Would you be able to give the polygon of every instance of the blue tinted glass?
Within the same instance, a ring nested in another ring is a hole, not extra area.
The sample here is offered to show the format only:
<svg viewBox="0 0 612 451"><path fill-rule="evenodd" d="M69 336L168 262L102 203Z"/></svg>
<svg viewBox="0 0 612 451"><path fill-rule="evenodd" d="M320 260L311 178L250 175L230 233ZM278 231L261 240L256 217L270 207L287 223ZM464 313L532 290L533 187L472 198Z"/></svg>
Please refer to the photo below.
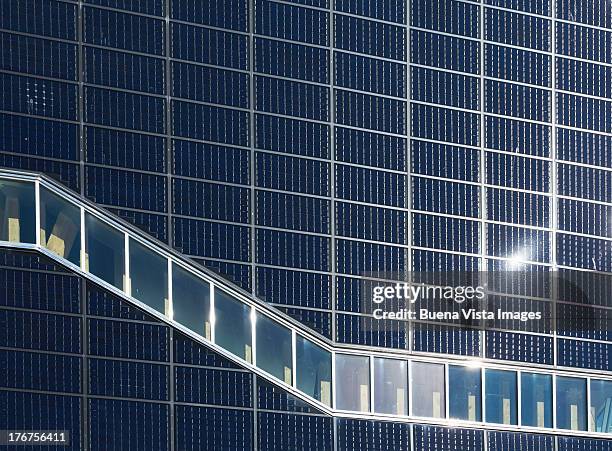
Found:
<svg viewBox="0 0 612 451"><path fill-rule="evenodd" d="M42 245L52 252L76 265L79 265L80 259L80 209L62 198L41 187L40 194L40 241Z"/></svg>
<svg viewBox="0 0 612 451"><path fill-rule="evenodd" d="M198 277L177 265L173 263L172 272L172 301L173 319L198 334L210 339L211 335L210 322L209 318L210 312L210 285L206 282Z"/></svg>
<svg viewBox="0 0 612 451"><path fill-rule="evenodd" d="M368 356L357 356L340 354L336 354L336 408L338 409L355 411L368 412L370 404L370 361Z"/></svg>
<svg viewBox="0 0 612 451"><path fill-rule="evenodd" d="M596 432L603 432L607 433L612 432L612 381L596 380L591 380L591 397L590 418L591 422L590 429Z"/></svg>
<svg viewBox="0 0 612 451"><path fill-rule="evenodd" d="M34 184L30 183L17 182L2 180L0 183L0 240L4 241L28 243L35 243L35 207L34 203L35 199Z"/></svg>
<svg viewBox="0 0 612 451"><path fill-rule="evenodd" d="M449 414L450 418L454 418L471 421L481 421L481 397L481 369L468 367L456 366L449 366Z"/></svg>
<svg viewBox="0 0 612 451"><path fill-rule="evenodd" d="M296 385L299 390L328 405L331 405L332 386L331 385L331 354L319 346L308 340L298 335L296 341Z"/></svg>
<svg viewBox="0 0 612 451"><path fill-rule="evenodd" d="M168 265L166 259L138 242L130 238L129 245L129 273L131 289L131 296L137 299L165 315L169 315L168 288Z"/></svg>
<svg viewBox="0 0 612 451"><path fill-rule="evenodd" d="M521 424L526 426L543 427L547 428L552 427L552 376L544 374L526 373L521 373Z"/></svg>
<svg viewBox="0 0 612 451"><path fill-rule="evenodd" d="M407 388L408 380L407 370L409 362L401 360L378 358L374 358L374 411L378 413L385 413L399 415L407 415L408 411L408 392Z"/></svg>
<svg viewBox="0 0 612 451"><path fill-rule="evenodd" d="M485 375L485 383L486 391L485 395L486 403L485 409L486 415L485 421L492 423L507 424L517 425L517 377L516 372L499 370L486 370Z"/></svg>
<svg viewBox="0 0 612 451"><path fill-rule="evenodd" d="M125 262L125 234L117 230L86 212L85 219L85 260L86 270L96 276L120 289L125 290L125 278L124 274Z"/></svg>
<svg viewBox="0 0 612 451"><path fill-rule="evenodd" d="M292 366L292 334L290 330L263 315L258 315L256 321L256 344L258 349L256 362L257 366L287 383L291 385L293 373Z"/></svg>
<svg viewBox="0 0 612 451"><path fill-rule="evenodd" d="M586 379L565 377L556 377L556 408L557 428L573 430L586 430L586 412L587 398Z"/></svg>
<svg viewBox="0 0 612 451"><path fill-rule="evenodd" d="M214 302L215 318L214 322L215 334L215 343L248 362L252 362L252 344L251 307L241 302L216 288Z"/></svg>

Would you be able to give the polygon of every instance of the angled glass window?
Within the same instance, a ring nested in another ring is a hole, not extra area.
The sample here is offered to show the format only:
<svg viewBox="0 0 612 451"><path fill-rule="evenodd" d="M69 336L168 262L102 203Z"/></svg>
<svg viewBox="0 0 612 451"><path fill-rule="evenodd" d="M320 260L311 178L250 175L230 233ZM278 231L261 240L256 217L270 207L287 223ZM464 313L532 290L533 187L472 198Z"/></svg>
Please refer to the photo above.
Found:
<svg viewBox="0 0 612 451"><path fill-rule="evenodd" d="M117 230L89 213L85 213L85 269L92 274L120 289L125 291L125 237L124 233Z"/></svg>
<svg viewBox="0 0 612 451"><path fill-rule="evenodd" d="M185 326L194 332L210 340L211 336L210 307L210 285L192 273L173 263L172 270L172 318L180 324Z"/></svg>
<svg viewBox="0 0 612 451"><path fill-rule="evenodd" d="M298 335L296 339L296 385L299 390L331 407L332 386L331 381L331 353L310 341Z"/></svg>
<svg viewBox="0 0 612 451"><path fill-rule="evenodd" d="M485 373L485 402L486 422L513 425L517 425L517 376L515 372L511 371L497 370L487 369Z"/></svg>
<svg viewBox="0 0 612 451"><path fill-rule="evenodd" d="M252 362L252 334L251 307L243 303L221 290L215 289L214 309L215 315L214 323L215 333L215 343L232 353L248 362Z"/></svg>
<svg viewBox="0 0 612 451"><path fill-rule="evenodd" d="M20 182L14 181L0 180L0 240L4 241L35 244L35 227L36 223L35 210L35 191L33 183Z"/></svg>
<svg viewBox="0 0 612 451"><path fill-rule="evenodd" d="M256 336L257 356L256 363L258 367L273 375L279 379L290 385L292 384L292 336L291 330L281 325L264 315L258 314L256 318Z"/></svg>
<svg viewBox="0 0 612 451"><path fill-rule="evenodd" d="M586 417L587 395L586 379L566 377L556 377L556 410L557 428L562 429L586 431Z"/></svg>
<svg viewBox="0 0 612 451"><path fill-rule="evenodd" d="M445 409L445 382L444 365L436 364L412 362L412 414L416 416L436 418L444 418L446 414Z"/></svg>
<svg viewBox="0 0 612 451"><path fill-rule="evenodd" d="M482 421L481 406L481 369L473 367L455 366L450 365L449 369L449 414L450 418L472 421Z"/></svg>
<svg viewBox="0 0 612 451"><path fill-rule="evenodd" d="M370 404L370 366L369 357L365 356L357 356L340 354L336 354L336 408L344 410L368 412Z"/></svg>
<svg viewBox="0 0 612 451"><path fill-rule="evenodd" d="M132 239L129 239L129 273L131 292L131 296L160 312L170 317L168 295L168 266L167 259L147 247Z"/></svg>
<svg viewBox="0 0 612 451"><path fill-rule="evenodd" d="M374 358L374 411L377 413L382 413L398 415L408 415L408 377L407 373L408 361L394 359Z"/></svg>
<svg viewBox="0 0 612 451"><path fill-rule="evenodd" d="M591 380L591 395L590 418L590 429L595 432L601 432L608 433L612 432L612 381L596 380Z"/></svg>
<svg viewBox="0 0 612 451"><path fill-rule="evenodd" d="M521 424L525 426L530 426L544 428L548 428L552 427L552 376L544 374L526 373L521 373Z"/></svg>
<svg viewBox="0 0 612 451"><path fill-rule="evenodd" d="M42 245L52 252L76 265L79 265L80 259L80 209L66 200L41 187L40 192L40 241Z"/></svg>

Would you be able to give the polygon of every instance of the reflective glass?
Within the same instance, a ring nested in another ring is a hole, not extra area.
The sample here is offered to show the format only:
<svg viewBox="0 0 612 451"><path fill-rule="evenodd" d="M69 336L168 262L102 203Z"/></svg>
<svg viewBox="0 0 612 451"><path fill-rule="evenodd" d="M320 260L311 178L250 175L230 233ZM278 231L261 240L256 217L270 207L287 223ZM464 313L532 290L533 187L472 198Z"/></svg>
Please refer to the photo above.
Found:
<svg viewBox="0 0 612 451"><path fill-rule="evenodd" d="M535 427L548 428L552 427L552 376L544 374L526 373L521 373L521 421L522 425Z"/></svg>
<svg viewBox="0 0 612 451"><path fill-rule="evenodd" d="M477 368L451 365L449 368L449 414L450 418L472 421L481 421L481 369Z"/></svg>
<svg viewBox="0 0 612 451"><path fill-rule="evenodd" d="M332 384L331 386L331 353L310 341L298 335L296 339L296 385L299 390L331 407Z"/></svg>
<svg viewBox="0 0 612 451"><path fill-rule="evenodd" d="M0 180L0 241L27 243L35 244L35 226L36 222L35 211L35 191L33 183L3 180Z"/></svg>
<svg viewBox="0 0 612 451"><path fill-rule="evenodd" d="M92 274L120 289L125 290L125 237L124 233L119 231L86 212L85 217L85 269Z"/></svg>
<svg viewBox="0 0 612 451"><path fill-rule="evenodd" d="M587 403L586 388L586 379L566 377L556 377L556 410L557 428L572 430L586 430L586 407Z"/></svg>
<svg viewBox="0 0 612 451"><path fill-rule="evenodd" d="M398 415L408 415L408 401L407 397L408 393L407 387L408 379L407 373L408 361L392 359L374 358L374 411L378 413L382 413Z"/></svg>
<svg viewBox="0 0 612 451"><path fill-rule="evenodd" d="M130 238L129 245L129 273L131 289L131 296L137 299L169 317L168 284L167 259L134 240Z"/></svg>
<svg viewBox="0 0 612 451"><path fill-rule="evenodd" d="M370 366L368 357L336 354L336 408L344 410L368 412L370 403Z"/></svg>
<svg viewBox="0 0 612 451"><path fill-rule="evenodd" d="M590 418L591 430L598 432L603 432L608 433L612 432L612 381L596 380L591 380L591 397Z"/></svg>
<svg viewBox="0 0 612 451"><path fill-rule="evenodd" d="M243 303L222 291L215 288L215 297L214 304L215 318L214 322L215 334L215 342L225 349L248 362L252 362L252 336L251 307Z"/></svg>
<svg viewBox="0 0 612 451"><path fill-rule="evenodd" d="M291 330L282 326L264 315L257 315L256 322L256 334L257 358L256 362L257 366L278 378L288 384L292 384L292 337Z"/></svg>
<svg viewBox="0 0 612 451"><path fill-rule="evenodd" d="M444 366L439 364L412 362L412 397L413 401L412 414L416 416L439 418L444 418L446 414L445 409L445 383Z"/></svg>
<svg viewBox="0 0 612 451"><path fill-rule="evenodd" d="M485 372L485 382L486 422L502 424L506 424L517 425L517 376L515 372L509 371L487 369Z"/></svg>
<svg viewBox="0 0 612 451"><path fill-rule="evenodd" d="M205 337L210 340L211 336L211 324L209 319L210 313L210 285L206 282L192 273L173 263L172 272L172 309L173 319L198 334Z"/></svg>
<svg viewBox="0 0 612 451"><path fill-rule="evenodd" d="M80 259L80 209L62 198L41 187L40 192L40 240L41 244L52 252L76 265L79 265Z"/></svg>

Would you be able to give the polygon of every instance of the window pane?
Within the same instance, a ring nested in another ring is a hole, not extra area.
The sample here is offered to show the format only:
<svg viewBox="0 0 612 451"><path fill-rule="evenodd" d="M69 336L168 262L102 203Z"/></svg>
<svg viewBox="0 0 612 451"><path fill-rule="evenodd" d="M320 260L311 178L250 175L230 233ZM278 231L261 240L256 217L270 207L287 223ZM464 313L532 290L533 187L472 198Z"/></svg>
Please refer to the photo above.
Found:
<svg viewBox="0 0 612 451"><path fill-rule="evenodd" d="M486 392L485 396L486 402L486 422L517 425L517 377L515 372L499 370L486 370L485 375L485 382Z"/></svg>
<svg viewBox="0 0 612 451"><path fill-rule="evenodd" d="M331 383L331 353L325 350L319 346L298 335L296 338L296 381L298 389L308 395L330 406L332 390Z"/></svg>
<svg viewBox="0 0 612 451"><path fill-rule="evenodd" d="M336 354L336 408L344 410L368 412L370 395L369 384L370 374L369 357Z"/></svg>
<svg viewBox="0 0 612 451"><path fill-rule="evenodd" d="M548 428L552 427L552 376L544 374L526 373L521 373L521 419L522 425Z"/></svg>
<svg viewBox="0 0 612 451"><path fill-rule="evenodd" d="M408 362L403 360L376 358L374 360L374 408L375 412L399 415L408 415L407 384L408 379L407 374Z"/></svg>
<svg viewBox="0 0 612 451"><path fill-rule="evenodd" d="M481 421L481 369L461 366L449 366L449 403L450 417L453 418L471 421Z"/></svg>
<svg viewBox="0 0 612 451"><path fill-rule="evenodd" d="M111 284L120 289L125 290L125 278L124 274L125 260L125 235L121 232L86 212L85 217L85 267L88 272Z"/></svg>
<svg viewBox="0 0 612 451"><path fill-rule="evenodd" d="M35 244L35 226L36 222L35 211L35 191L33 183L0 180L0 240L5 241Z"/></svg>
<svg viewBox="0 0 612 451"><path fill-rule="evenodd" d="M40 236L41 244L52 252L76 265L79 265L80 259L80 209L74 205L45 189L41 188L40 192L41 212L41 225Z"/></svg>
<svg viewBox="0 0 612 451"><path fill-rule="evenodd" d="M215 289L215 301L214 305L215 315L215 342L223 348L245 360L252 363L252 338L251 315L251 307L234 298L222 291Z"/></svg>
<svg viewBox="0 0 612 451"><path fill-rule="evenodd" d="M168 288L167 259L134 240L129 239L129 273L131 288L131 296L137 299L169 317Z"/></svg>
<svg viewBox="0 0 612 451"><path fill-rule="evenodd" d="M591 380L591 407L590 411L591 419L591 429L597 432L603 432L607 433L612 432L612 381L595 380Z"/></svg>
<svg viewBox="0 0 612 451"><path fill-rule="evenodd" d="M556 399L557 405L556 409L557 419L557 428L573 430L586 430L586 379L565 377L557 377L556 382Z"/></svg>
<svg viewBox="0 0 612 451"><path fill-rule="evenodd" d="M445 396L444 365L435 364L412 362L412 384L413 406L412 413L416 416L439 418L445 418Z"/></svg>
<svg viewBox="0 0 612 451"><path fill-rule="evenodd" d="M172 301L173 319L198 334L205 337L210 340L211 336L211 330L209 317L210 313L210 288L209 284L195 275L173 263L172 274Z"/></svg>
<svg viewBox="0 0 612 451"><path fill-rule="evenodd" d="M292 337L291 330L280 325L264 315L257 315L256 326L257 366L287 383L292 385Z"/></svg>

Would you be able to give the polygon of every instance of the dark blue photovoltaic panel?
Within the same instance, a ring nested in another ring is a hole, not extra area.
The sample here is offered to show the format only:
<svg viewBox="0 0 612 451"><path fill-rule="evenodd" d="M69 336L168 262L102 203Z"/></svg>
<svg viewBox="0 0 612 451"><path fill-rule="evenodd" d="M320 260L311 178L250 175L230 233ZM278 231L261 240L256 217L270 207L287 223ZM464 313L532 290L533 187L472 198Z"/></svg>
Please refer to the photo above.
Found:
<svg viewBox="0 0 612 451"><path fill-rule="evenodd" d="M253 411L204 407L184 406L178 405L175 410L176 422L176 443L177 449L188 451L199 451L203 449L220 450L252 450L253 430Z"/></svg>
<svg viewBox="0 0 612 451"><path fill-rule="evenodd" d="M584 438L574 437L558 437L558 451L612 451L612 441L608 440L601 440Z"/></svg>
<svg viewBox="0 0 612 451"><path fill-rule="evenodd" d="M526 119L536 120L544 122L550 122L551 118L551 93L547 90L491 80L485 80L485 91L486 101L485 106L486 112L507 116L511 116Z"/></svg>
<svg viewBox="0 0 612 451"><path fill-rule="evenodd" d="M557 10L557 17L561 19L588 24L604 28L612 28L612 10L609 4L595 0L556 0Z"/></svg>
<svg viewBox="0 0 612 451"><path fill-rule="evenodd" d="M604 371L612 371L612 366L609 361L612 357L612 344L607 343L587 342L588 341L559 339L557 343L558 348L557 352L558 358L558 366L575 367Z"/></svg>
<svg viewBox="0 0 612 451"><path fill-rule="evenodd" d="M331 417L300 415L291 415L283 413L260 412L258 416L258 431L259 449L282 451L293 449L301 449L315 451L333 451L333 430Z"/></svg>
<svg viewBox="0 0 612 451"><path fill-rule="evenodd" d="M22 271L10 269L0 269L0 305L4 306L31 309L46 310L69 313L80 313L80 280L76 277L68 275L39 272Z"/></svg>
<svg viewBox="0 0 612 451"><path fill-rule="evenodd" d="M373 93L383 94L403 98L406 96L406 84L407 72L406 65L357 55L340 52L334 52L334 59L335 70L334 79L335 85Z"/></svg>
<svg viewBox="0 0 612 451"><path fill-rule="evenodd" d="M612 206L567 199L559 199L558 216L558 229L578 233L583 233L605 237L612 236Z"/></svg>
<svg viewBox="0 0 612 451"><path fill-rule="evenodd" d="M550 51L551 41L551 24L550 20L497 9L487 8L485 15L485 39L501 43L545 51Z"/></svg>
<svg viewBox="0 0 612 451"><path fill-rule="evenodd" d="M412 180L413 203L412 208L423 211L438 213L445 213L469 217L478 217L479 213L479 188L478 186L418 177L413 177Z"/></svg>
<svg viewBox="0 0 612 451"><path fill-rule="evenodd" d="M329 163L316 160L283 156L272 154L256 152L256 186L265 188L297 192L306 194L321 195L329 195L329 189L330 167Z"/></svg>
<svg viewBox="0 0 612 451"><path fill-rule="evenodd" d="M406 212L385 208L340 202L335 202L336 228L336 235L400 244L407 244L407 236L406 236L408 216Z"/></svg>
<svg viewBox="0 0 612 451"><path fill-rule="evenodd" d="M262 229L257 229L256 234L256 262L260 263L284 267L289 267L324 271L328 271L330 266L329 253L330 239L325 237Z"/></svg>
<svg viewBox="0 0 612 451"><path fill-rule="evenodd" d="M357 344L361 345L374 346L397 349L407 349L408 345L408 328L407 323L401 321L391 320L378 320L369 315L367 316L360 316L336 313L336 340L340 343Z"/></svg>
<svg viewBox="0 0 612 451"><path fill-rule="evenodd" d="M304 156L308 156L322 158L329 158L329 125L303 121L295 119L278 117L260 114L255 114L256 148Z"/></svg>
<svg viewBox="0 0 612 451"><path fill-rule="evenodd" d="M249 108L249 81L248 74L222 69L213 68L183 63L173 62L171 66L172 96L203 102L219 104L236 107Z"/></svg>
<svg viewBox="0 0 612 451"><path fill-rule="evenodd" d="M154 19L142 16L95 8L85 7L83 11L83 37L84 41L91 44L108 46L120 49L152 54L161 56L165 54L165 29L163 20Z"/></svg>
<svg viewBox="0 0 612 451"><path fill-rule="evenodd" d="M551 12L551 3L555 3L548 0L487 0L486 3L492 5L508 9L532 13L534 14L550 16Z"/></svg>
<svg viewBox="0 0 612 451"><path fill-rule="evenodd" d="M88 440L90 449L103 451L111 449L122 450L126 449L141 450L169 450L169 406L155 403L104 399L90 399L88 408L89 412L89 433Z"/></svg>
<svg viewBox="0 0 612 451"><path fill-rule="evenodd" d="M325 87L267 77L255 76L255 108L259 111L299 117L303 118L323 121L327 121L329 117L329 89Z"/></svg>
<svg viewBox="0 0 612 451"><path fill-rule="evenodd" d="M496 221L544 227L549 227L550 198L546 196L522 192L491 188L487 188L486 192L487 206L487 219ZM559 211L569 211L560 207Z"/></svg>
<svg viewBox="0 0 612 451"><path fill-rule="evenodd" d="M248 261L250 254L250 230L248 226L243 226L182 218L173 218L173 245L178 251L192 256L196 256L243 261Z"/></svg>
<svg viewBox="0 0 612 451"><path fill-rule="evenodd" d="M608 189L602 189L602 187L608 187L612 186L612 172L594 168L574 166L567 164L558 164L558 194L568 196L610 203L612 200L612 190Z"/></svg>
<svg viewBox="0 0 612 451"><path fill-rule="evenodd" d="M330 204L328 200L282 193L256 190L256 225L327 234L330 228Z"/></svg>
<svg viewBox="0 0 612 451"><path fill-rule="evenodd" d="M72 80L76 80L76 66L77 46L72 44L0 32L0 69L13 71L35 75Z"/></svg>
<svg viewBox="0 0 612 451"><path fill-rule="evenodd" d="M558 303L557 308L557 331L559 335L586 339L590 339L608 341L612 341L612 310L573 304Z"/></svg>
<svg viewBox="0 0 612 451"><path fill-rule="evenodd" d="M182 364L196 365L235 369L239 368L238 366L226 358L214 352L184 335L175 331L173 336L174 348L174 362Z"/></svg>
<svg viewBox="0 0 612 451"><path fill-rule="evenodd" d="M406 199L406 177L402 174L337 164L335 168L336 170L336 195L338 198L384 205L399 207L405 207Z"/></svg>
<svg viewBox="0 0 612 451"><path fill-rule="evenodd" d="M139 398L151 400L168 400L169 372L169 366L146 363L100 359L88 359L88 374L89 384L88 393L92 395L100 395L127 398Z"/></svg>
<svg viewBox="0 0 612 451"><path fill-rule="evenodd" d="M326 337L331 339L331 332L332 324L331 313L302 309L277 307L277 308L301 323L318 333Z"/></svg>
<svg viewBox="0 0 612 451"><path fill-rule="evenodd" d="M336 159L340 161L357 164L401 171L406 170L406 158L407 138L386 135L365 131L351 129L340 127L335 127L335 141Z"/></svg>
<svg viewBox="0 0 612 451"><path fill-rule="evenodd" d="M491 44L486 44L485 49L485 75L494 78L498 78L549 87L551 83L550 69L552 60L550 56L526 50L512 48Z"/></svg>
<svg viewBox="0 0 612 451"><path fill-rule="evenodd" d="M427 142L413 139L411 142L411 169L412 173L452 179L476 182L479 181L479 168L480 152L476 149L448 145L444 144Z"/></svg>
<svg viewBox="0 0 612 451"><path fill-rule="evenodd" d="M385 450L410 450L410 426L407 424L377 421L346 419L339 419L337 428L338 440L338 451L367 450L372 450L376 449Z"/></svg>
<svg viewBox="0 0 612 451"><path fill-rule="evenodd" d="M256 270L256 293L257 297L267 302L278 304L284 304L302 307L311 307L323 309L330 309L331 293L331 283L330 276L326 275L308 272L303 272L281 269L258 267Z"/></svg>
<svg viewBox="0 0 612 451"><path fill-rule="evenodd" d="M78 160L78 125L54 121L0 113L0 150L26 155L32 155L70 160Z"/></svg>
<svg viewBox="0 0 612 451"><path fill-rule="evenodd" d="M450 451L482 451L484 448L484 431L454 428L450 429L434 426L428 426L414 425L414 451L435 451L439 450Z"/></svg>
<svg viewBox="0 0 612 451"><path fill-rule="evenodd" d="M11 347L28 349L69 353L81 353L81 318L72 316L65 316L13 310L0 310L0 347Z"/></svg>
<svg viewBox="0 0 612 451"><path fill-rule="evenodd" d="M587 98L569 94L557 93L557 118L559 124L602 132L608 133L612 133L612 101L601 100L592 98Z"/></svg>
<svg viewBox="0 0 612 451"><path fill-rule="evenodd" d="M334 43L335 47L345 50L402 61L406 61L406 29L403 27L338 14L334 14Z"/></svg>
<svg viewBox="0 0 612 451"><path fill-rule="evenodd" d="M400 247L383 245L358 241L336 239L336 248L337 271L346 274L361 275L375 273L392 273L388 276L394 278L403 275L407 268L407 249Z"/></svg>
<svg viewBox="0 0 612 451"><path fill-rule="evenodd" d="M22 170L27 170L35 172L42 172L56 179L74 191L78 191L80 185L79 174L79 168L77 164L71 164L55 161L35 158L25 157L17 155L8 155L0 152L0 166Z"/></svg>
<svg viewBox="0 0 612 451"><path fill-rule="evenodd" d="M451 354L473 356L480 356L480 338L479 331L443 325L425 324L415 323L413 333L413 348L415 351L435 353Z"/></svg>
<svg viewBox="0 0 612 451"><path fill-rule="evenodd" d="M175 175L240 184L248 184L250 179L250 155L248 150L182 140L172 140L172 170Z"/></svg>
<svg viewBox="0 0 612 451"><path fill-rule="evenodd" d="M6 388L40 390L73 393L79 393L81 389L81 379L80 375L81 365L81 357L4 350L0 350L0 366L7 376L0 381L0 385Z"/></svg>
<svg viewBox="0 0 612 451"><path fill-rule="evenodd" d="M260 38L256 37L254 41L254 70L261 73L321 83L329 83L329 50L298 44ZM307 60L308 64L302 64Z"/></svg>
<svg viewBox="0 0 612 451"><path fill-rule="evenodd" d="M412 136L418 138L424 138L448 142L465 145L475 146L479 146L479 137L478 132L480 125L480 119L479 114L413 103L411 104Z"/></svg>
<svg viewBox="0 0 612 451"><path fill-rule="evenodd" d="M77 40L77 6L55 0L13 0L0 2L0 28L63 39Z"/></svg>
<svg viewBox="0 0 612 451"><path fill-rule="evenodd" d="M407 104L403 101L335 89L335 101L336 121L341 124L398 134L405 134L407 123Z"/></svg>
<svg viewBox="0 0 612 451"><path fill-rule="evenodd" d="M499 451L555 451L555 440L554 436L544 435L492 431L487 433L487 437L488 449Z"/></svg>
<svg viewBox="0 0 612 451"><path fill-rule="evenodd" d="M612 98L612 67L570 59L562 58L557 58L557 74L556 78L557 84L557 88L582 94L608 98Z"/></svg>
<svg viewBox="0 0 612 451"><path fill-rule="evenodd" d="M247 69L248 61L248 36L232 33L191 26L185 24L171 23L171 53L174 58L239 69Z"/></svg>
<svg viewBox="0 0 612 451"><path fill-rule="evenodd" d="M197 0L171 0L170 4L171 16L173 19L221 28L230 29L240 31L248 31L248 0L212 0L204 2Z"/></svg>
<svg viewBox="0 0 612 451"><path fill-rule="evenodd" d="M0 74L0 109L32 115L44 116L59 119L75 120L77 112L77 85L57 81L45 80L8 74Z"/></svg>
<svg viewBox="0 0 612 451"><path fill-rule="evenodd" d="M524 122L518 120L489 116L485 116L485 147L515 153L538 156L548 157L550 153L551 143L551 127L546 125Z"/></svg>
<svg viewBox="0 0 612 451"><path fill-rule="evenodd" d="M144 92L154 94L164 94L165 88L164 74L165 66L163 59L112 51L88 46L83 48L84 56L84 81L88 83Z"/></svg>
<svg viewBox="0 0 612 451"><path fill-rule="evenodd" d="M98 319L88 319L88 350L91 355L146 360L168 361L169 357L168 328L162 325L121 322Z"/></svg>
<svg viewBox="0 0 612 451"><path fill-rule="evenodd" d="M479 8L478 4L454 0L411 0L411 25L415 27L425 29L475 38L479 38Z"/></svg>
<svg viewBox="0 0 612 451"><path fill-rule="evenodd" d="M498 224L487 224L486 232L487 234L487 255L510 258L518 254L524 254L521 259L546 263L550 261L550 232L526 228L522 228Z"/></svg>
<svg viewBox="0 0 612 451"><path fill-rule="evenodd" d="M87 315L108 317L113 318L128 319L140 321L150 321L157 322L157 320L125 301L92 283L88 283L86 288L87 306Z"/></svg>
<svg viewBox="0 0 612 451"><path fill-rule="evenodd" d="M113 166L121 168L160 172L166 172L165 140L161 137L93 127L85 127L85 136L86 148L85 157L87 162Z"/></svg>
<svg viewBox="0 0 612 451"><path fill-rule="evenodd" d="M179 366L175 368L176 394L176 402L242 407L252 407L252 374L248 372L242 372L212 369L183 367Z"/></svg>
<svg viewBox="0 0 612 451"><path fill-rule="evenodd" d="M0 429L5 430L37 430L54 431L67 430L70 434L70 447L59 446L55 449L78 451L84 449L81 440L81 405L80 398L76 396L68 396L0 390ZM29 448L18 447L24 450Z"/></svg>
<svg viewBox="0 0 612 451"><path fill-rule="evenodd" d="M329 14L320 10L308 9L291 5L265 0L257 0L255 3L255 33L267 36L323 46L328 45L328 30Z"/></svg>
<svg viewBox="0 0 612 451"><path fill-rule="evenodd" d="M433 215L413 214L412 218L412 243L414 246L472 253L479 253L480 226L479 222Z"/></svg>
<svg viewBox="0 0 612 451"><path fill-rule="evenodd" d="M553 338L540 335L531 335L497 331L486 331L486 357L492 359L516 361L551 365L553 356Z"/></svg>
<svg viewBox="0 0 612 451"><path fill-rule="evenodd" d="M270 383L263 379L258 377L257 380L257 405L260 409L295 412L310 413L321 413L309 405L280 388Z"/></svg>
<svg viewBox="0 0 612 451"><path fill-rule="evenodd" d="M214 260L200 260L193 258L196 262L210 269L214 272L220 275L244 290L251 292L252 288L251 266L247 264L233 263Z"/></svg>
<svg viewBox="0 0 612 451"><path fill-rule="evenodd" d="M478 78L469 76L451 73L418 67L411 67L411 99L424 102L475 110L479 110L479 82Z"/></svg>
<svg viewBox="0 0 612 451"><path fill-rule="evenodd" d="M339 11L378 19L388 21L404 24L406 23L406 12L407 3L401 0L385 0L381 1L375 0L335 0L335 9Z"/></svg>
<svg viewBox="0 0 612 451"><path fill-rule="evenodd" d="M411 30L410 39L410 46L411 62L418 64L437 67L475 74L479 73L480 60L479 59L479 43L476 41L464 39L457 37L436 34L424 31L416 30Z"/></svg>
<svg viewBox="0 0 612 451"><path fill-rule="evenodd" d="M539 159L532 159L513 155L498 153L486 152L486 179L487 183L500 186L543 192L548 192L550 183L550 162Z"/></svg>
<svg viewBox="0 0 612 451"><path fill-rule="evenodd" d="M218 142L224 144L249 146L249 121L247 112L175 100L171 102L172 116L172 132L178 136L202 140Z"/></svg>
<svg viewBox="0 0 612 451"><path fill-rule="evenodd" d="M87 166L85 174L86 182L86 196L98 203L123 207L136 208L160 212L165 212L167 208L166 191L166 177L137 172L125 171L106 168Z"/></svg>
<svg viewBox="0 0 612 451"><path fill-rule="evenodd" d="M172 186L173 200L173 213L194 217L236 222L249 223L250 191L246 188L174 178Z"/></svg>
<svg viewBox="0 0 612 451"><path fill-rule="evenodd" d="M152 15L162 16L164 13L164 6L165 0L86 0L83 2L92 4L120 9Z"/></svg>
<svg viewBox="0 0 612 451"><path fill-rule="evenodd" d="M162 215L153 214L131 210L126 210L106 208L112 213L131 223L159 240L163 242L167 241L167 218Z"/></svg>
<svg viewBox="0 0 612 451"><path fill-rule="evenodd" d="M612 46L612 32L566 23L559 23L556 27L556 50L558 54L567 55L610 64L612 61L612 54L609 50ZM594 41L600 45L593 45Z"/></svg>

